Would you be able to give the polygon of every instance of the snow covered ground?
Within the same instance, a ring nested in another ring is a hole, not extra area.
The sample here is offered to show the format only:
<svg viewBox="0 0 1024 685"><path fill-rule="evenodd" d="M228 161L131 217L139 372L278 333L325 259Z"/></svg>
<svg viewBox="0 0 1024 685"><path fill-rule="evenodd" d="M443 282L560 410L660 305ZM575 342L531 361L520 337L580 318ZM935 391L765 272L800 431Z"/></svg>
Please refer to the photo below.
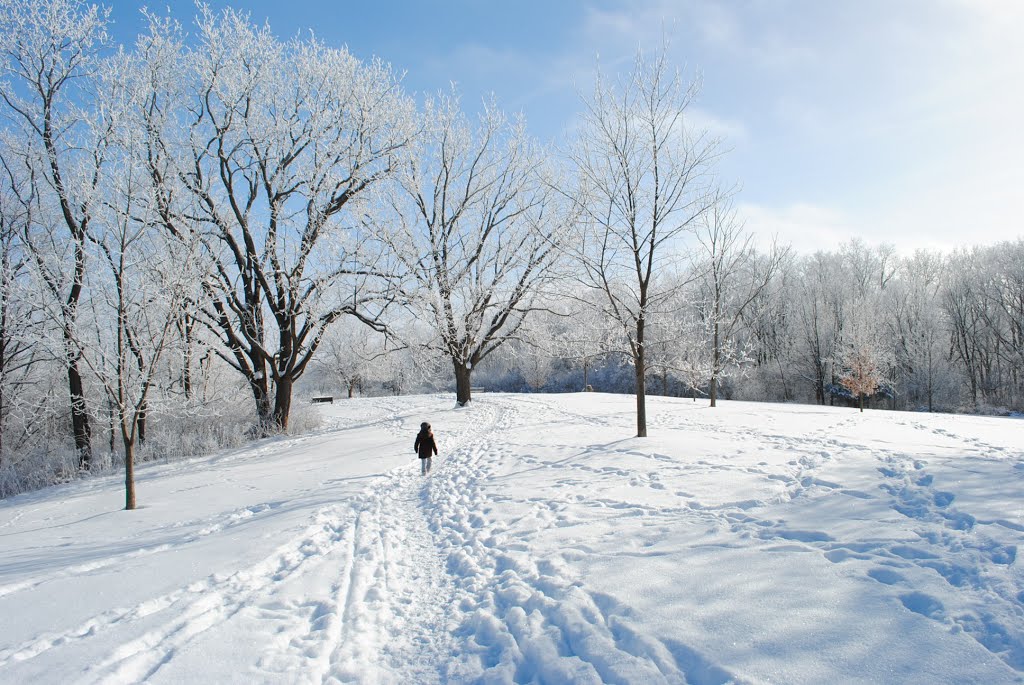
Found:
<svg viewBox="0 0 1024 685"><path fill-rule="evenodd" d="M602 395L484 395L466 409L454 410L451 396L358 399L324 407L327 428L314 435L275 440L208 458L139 469L139 510L125 513L119 477L99 478L0 501L0 683L434 683L438 682L637 683L1024 683L1024 572L1017 552L1024 539L1024 424L1019 420L724 402L716 409L687 400L649 398L650 439L634 439L633 397ZM442 452L430 477L422 478L411 445L421 420L432 422Z"/></svg>

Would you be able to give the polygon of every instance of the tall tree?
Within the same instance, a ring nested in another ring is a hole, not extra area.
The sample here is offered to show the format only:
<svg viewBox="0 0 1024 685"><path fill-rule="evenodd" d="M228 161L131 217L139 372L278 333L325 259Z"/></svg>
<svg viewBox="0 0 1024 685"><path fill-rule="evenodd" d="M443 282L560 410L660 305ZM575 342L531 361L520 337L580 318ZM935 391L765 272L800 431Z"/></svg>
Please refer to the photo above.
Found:
<svg viewBox="0 0 1024 685"><path fill-rule="evenodd" d="M0 49L3 53L0 99L25 163L32 169L32 193L60 216L55 222L46 221L42 211L27 243L58 312L54 318L61 328L70 399L73 434L81 468L88 468L91 457L91 430L82 374L80 348L76 341L78 312L85 281L88 232L101 199L96 192L111 132L97 123L94 111L94 78L102 49L107 43L106 23L108 12L75 0L1 0L0 5ZM56 235L56 223L63 224L63 236Z"/></svg>
<svg viewBox="0 0 1024 685"><path fill-rule="evenodd" d="M903 383L903 394L909 406L918 407L923 402L929 411L933 411L936 404L936 392L941 370L945 365L948 348L948 336L940 318L939 295L944 260L939 255L919 250L905 262L903 279L895 285L890 303L892 311L896 348L896 365L900 370Z"/></svg>
<svg viewBox="0 0 1024 685"><path fill-rule="evenodd" d="M950 327L951 355L962 367L973 408L977 409L991 394L990 374L994 349L990 328L985 322L992 319L987 309L989 304L982 292L979 272L983 263L983 254L979 249L969 251L959 250L950 257L941 296L943 312L948 318Z"/></svg>
<svg viewBox="0 0 1024 685"><path fill-rule="evenodd" d="M199 237L166 231L160 211L159 188L153 181L144 112L149 96L141 85L147 81L148 72L136 57L123 53L107 61L101 78L105 127L113 132L107 162L100 186L104 200L96 215L96 223L88 238L99 262L91 277L92 296L89 300L100 344L88 347L79 340L82 356L106 394L112 422L120 434L125 460L125 509L137 507L134 473L136 447L145 440L146 418L163 355L175 339L183 301L196 301L202 276L195 271L199 249Z"/></svg>
<svg viewBox="0 0 1024 685"><path fill-rule="evenodd" d="M701 217L696 233L698 246L695 268L699 275L711 336L711 360L709 386L710 406L715 407L720 379L733 362L742 361L744 357L736 346L736 335L745 311L769 285L787 254L788 248L780 248L773 243L764 259L759 259L753 244L754 235L746 230L738 218L728 195L719 191L710 210Z"/></svg>
<svg viewBox="0 0 1024 685"><path fill-rule="evenodd" d="M788 249L767 287L754 298L742 316L744 333L749 343L753 364L751 384L762 383L761 389L753 389L753 396L763 393L763 397L791 401L795 399L797 390L792 382L794 357L798 348L799 337L795 325L797 321L796 310L798 299L792 295L798 291L795 253ZM758 260L764 259L759 255Z"/></svg>
<svg viewBox="0 0 1024 685"><path fill-rule="evenodd" d="M384 328L380 316L389 299L389 283L376 279L388 273L358 225L365 192L392 172L395 155L410 141L413 108L391 68L379 62L363 63L343 49L331 49L313 40L277 41L268 28L254 28L246 16L229 9L218 15L203 7L197 46L181 56L177 69L188 85L181 110L167 122L188 125L176 179L185 185L195 209L189 219L203 239L213 276L204 282L206 304L200 311L200 321L220 338L219 356L246 378L262 425L277 430L287 429L294 383L304 372L328 327L341 316L351 315L378 329ZM164 131L158 147L173 150L176 131Z"/></svg>
<svg viewBox="0 0 1024 685"><path fill-rule="evenodd" d="M648 319L672 296L672 281L666 278L679 258L680 243L714 202L711 187L713 167L719 153L719 142L704 132L696 131L687 118L687 111L699 91L700 81L685 82L679 72L670 66L665 48L649 60L639 51L631 72L611 85L599 73L592 98L585 101L585 112L577 143L569 153L580 181L579 202L585 228L578 255L582 266L582 279L587 286L603 294L608 315L619 324L625 337L635 372L637 437L646 437L646 353Z"/></svg>
<svg viewBox="0 0 1024 685"><path fill-rule="evenodd" d="M9 450L8 429L9 421L31 381L31 375L41 356L39 346L36 342L40 320L37 305L25 294L29 263L23 241L24 233L32 223L33 202L24 203L26 179L14 160L7 160L6 147L0 138L0 464L3 463L5 450Z"/></svg>
<svg viewBox="0 0 1024 685"><path fill-rule="evenodd" d="M390 205L390 222L379 227L379 236L399 261L405 281L404 296L420 325L430 325L433 336L426 344L449 360L454 371L457 403L462 407L471 401L471 372L494 351L515 336L536 305L536 294L551 277L567 217L545 173L543 153L528 137L522 120L510 121L491 103L486 102L475 126L462 111L456 96L442 96L426 101L418 144L410 149L397 177L397 191L381 200Z"/></svg>
<svg viewBox="0 0 1024 685"><path fill-rule="evenodd" d="M992 306L986 309L986 322L998 341L999 354L1004 363L1005 373L999 384L1003 389L1003 400L1015 407L1024 401L1024 238L1013 242L1003 242L992 249L992 258L985 271L988 275L983 293Z"/></svg>
<svg viewBox="0 0 1024 685"><path fill-rule="evenodd" d="M832 401L827 388L837 382L834 367L846 302L851 295L843 281L842 261L838 255L819 251L802 260L802 266L796 291L799 304L800 335L803 376L813 388L815 401L821 404Z"/></svg>

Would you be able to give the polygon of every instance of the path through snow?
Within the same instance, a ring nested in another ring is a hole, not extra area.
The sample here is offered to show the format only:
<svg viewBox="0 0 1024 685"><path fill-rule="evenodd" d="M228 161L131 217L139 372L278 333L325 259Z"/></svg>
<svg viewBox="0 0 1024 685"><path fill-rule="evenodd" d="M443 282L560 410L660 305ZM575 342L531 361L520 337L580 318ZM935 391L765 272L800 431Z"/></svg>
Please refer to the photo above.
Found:
<svg viewBox="0 0 1024 685"><path fill-rule="evenodd" d="M97 479L0 503L0 682L432 683L453 682L689 683L695 685L756 682L1022 682L1024 671L1024 578L1016 555L1024 530L1020 500L1024 460L1010 424L988 420L725 403L717 410L683 401L653 400L650 440L628 438L632 417L629 398L602 396L486 396L464 411L439 396L361 400L327 409L330 426L316 435L267 442L210 459L142 468L139 512L117 512L118 478ZM430 476L421 478L411 443L421 419L434 423L441 453Z"/></svg>

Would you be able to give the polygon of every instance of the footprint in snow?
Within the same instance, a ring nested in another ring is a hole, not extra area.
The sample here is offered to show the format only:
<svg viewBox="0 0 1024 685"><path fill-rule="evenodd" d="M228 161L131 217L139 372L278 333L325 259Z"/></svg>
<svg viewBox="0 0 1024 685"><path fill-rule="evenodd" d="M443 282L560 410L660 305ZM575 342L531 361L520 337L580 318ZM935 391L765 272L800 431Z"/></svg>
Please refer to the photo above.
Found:
<svg viewBox="0 0 1024 685"><path fill-rule="evenodd" d="M888 585L892 585L904 582L905 578L900 574L890 569L882 568L874 568L876 569L871 569L866 573L869 577L881 583Z"/></svg>
<svg viewBox="0 0 1024 685"><path fill-rule="evenodd" d="M941 620L944 616L944 605L937 599L925 593L915 591L910 593L900 595L900 600L907 609L913 612L935 620Z"/></svg>

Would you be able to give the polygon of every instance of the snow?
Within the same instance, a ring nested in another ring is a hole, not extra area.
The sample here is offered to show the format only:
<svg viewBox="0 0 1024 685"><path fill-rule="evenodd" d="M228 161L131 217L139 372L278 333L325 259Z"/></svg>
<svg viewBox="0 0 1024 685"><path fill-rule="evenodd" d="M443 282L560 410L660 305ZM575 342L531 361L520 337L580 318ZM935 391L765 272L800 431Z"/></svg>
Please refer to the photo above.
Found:
<svg viewBox="0 0 1024 685"><path fill-rule="evenodd" d="M633 397L588 393L576 395L477 395L469 408L454 410L450 395L350 400L320 407L327 427L314 435L271 440L204 459L141 467L137 472L140 510L125 512L121 477L96 478L0 502L0 682L297 683L567 682L588 683L1024 683L1024 574L1017 556L1024 534L1024 454L1018 420L796 406L648 398L650 439L636 439ZM433 425L440 451L431 475L421 478L412 445L421 420Z"/></svg>

